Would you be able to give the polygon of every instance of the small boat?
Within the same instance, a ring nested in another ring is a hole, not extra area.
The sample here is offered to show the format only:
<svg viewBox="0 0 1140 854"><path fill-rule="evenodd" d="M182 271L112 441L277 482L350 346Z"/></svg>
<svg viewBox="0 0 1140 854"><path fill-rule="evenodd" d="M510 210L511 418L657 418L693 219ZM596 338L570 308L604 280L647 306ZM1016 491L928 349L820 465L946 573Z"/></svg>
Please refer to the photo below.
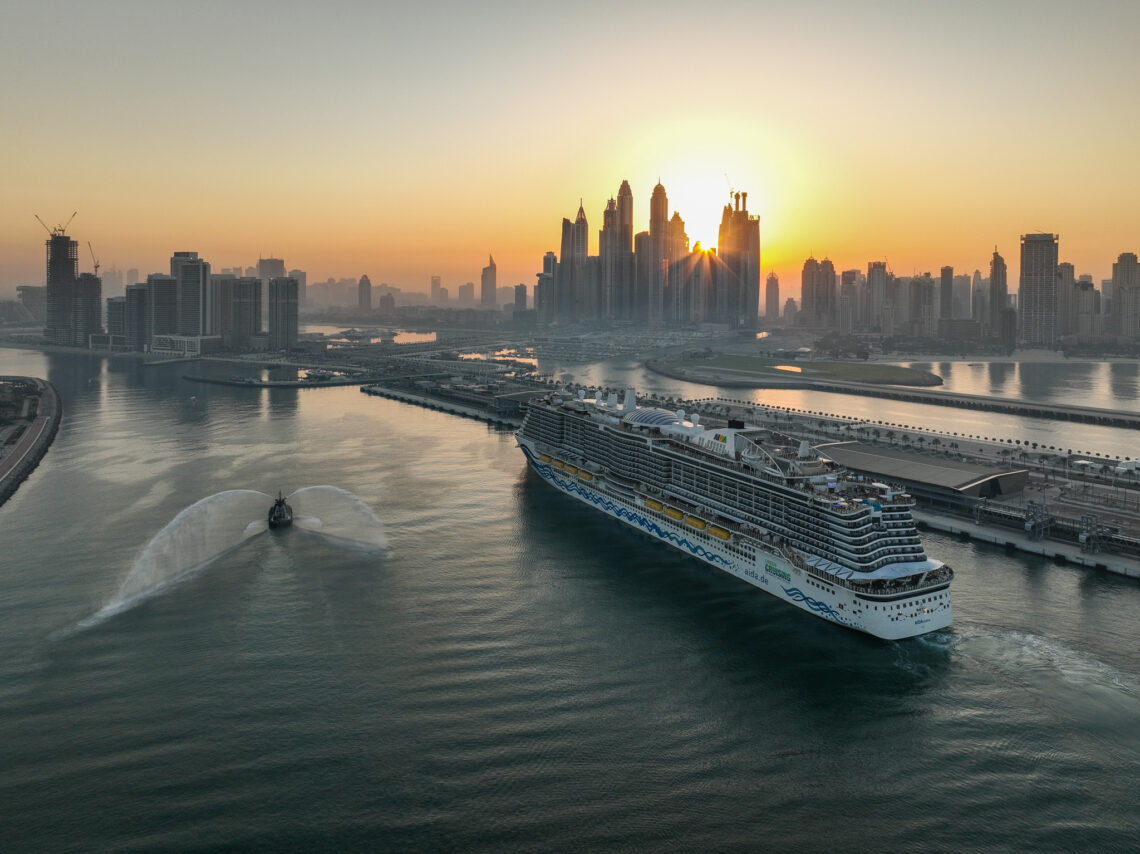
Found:
<svg viewBox="0 0 1140 854"><path fill-rule="evenodd" d="M711 535L725 541L731 540L731 533L725 529L714 525L710 525L707 530Z"/></svg>
<svg viewBox="0 0 1140 854"><path fill-rule="evenodd" d="M589 481L593 481L593 475L586 471L579 470L578 475L582 480Z"/></svg>
<svg viewBox="0 0 1140 854"><path fill-rule="evenodd" d="M546 454L541 454L539 458L541 462L547 463L551 462L551 457Z"/></svg>
<svg viewBox="0 0 1140 854"><path fill-rule="evenodd" d="M684 515L681 510L671 507L667 507L664 512L669 518L680 521Z"/></svg>
<svg viewBox="0 0 1140 854"><path fill-rule="evenodd" d="M644 503L646 507L655 511L660 511L664 508L661 502L650 498L646 498Z"/></svg>
<svg viewBox="0 0 1140 854"><path fill-rule="evenodd" d="M699 530L704 530L707 524L705 520L689 515L684 520L686 524Z"/></svg>
<svg viewBox="0 0 1140 854"><path fill-rule="evenodd" d="M561 469L565 469L565 464L563 461L555 459L552 464L556 468Z"/></svg>
<svg viewBox="0 0 1140 854"><path fill-rule="evenodd" d="M570 474L578 474L578 468L571 464L567 463L564 468L565 471Z"/></svg>
<svg viewBox="0 0 1140 854"><path fill-rule="evenodd" d="M292 509L283 496L280 491L278 496L269 510L267 520L270 528L279 528L291 526L293 519L293 513Z"/></svg>

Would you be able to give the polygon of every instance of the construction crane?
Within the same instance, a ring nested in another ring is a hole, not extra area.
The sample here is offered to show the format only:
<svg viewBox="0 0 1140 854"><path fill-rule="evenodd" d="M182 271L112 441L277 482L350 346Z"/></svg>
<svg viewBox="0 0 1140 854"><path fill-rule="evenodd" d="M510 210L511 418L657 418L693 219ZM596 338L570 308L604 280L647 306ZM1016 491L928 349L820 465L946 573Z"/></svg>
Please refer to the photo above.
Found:
<svg viewBox="0 0 1140 854"><path fill-rule="evenodd" d="M97 277L99 273L100 263L93 250L92 244L89 240L88 243L89 251L93 260L94 270L94 275Z"/></svg>
<svg viewBox="0 0 1140 854"><path fill-rule="evenodd" d="M49 234L49 236L62 236L66 234L67 227L77 214L76 210L63 225L59 225L55 229L49 228L39 216L35 214L33 215L37 221L41 224Z"/></svg>

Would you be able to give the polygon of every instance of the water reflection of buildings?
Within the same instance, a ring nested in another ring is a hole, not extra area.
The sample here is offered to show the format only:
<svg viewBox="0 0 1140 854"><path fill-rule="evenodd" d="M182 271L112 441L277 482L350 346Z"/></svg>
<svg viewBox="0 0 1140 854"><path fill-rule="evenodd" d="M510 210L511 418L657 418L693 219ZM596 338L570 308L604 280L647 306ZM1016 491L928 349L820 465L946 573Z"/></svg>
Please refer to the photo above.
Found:
<svg viewBox="0 0 1140 854"><path fill-rule="evenodd" d="M1017 370L1016 364L1007 362L990 362L987 367L987 372L989 383L989 393L998 396L1004 396Z"/></svg>
<svg viewBox="0 0 1140 854"><path fill-rule="evenodd" d="M1109 383L1112 396L1115 401L1134 401L1140 398L1140 364L1133 362L1114 362L1109 364Z"/></svg>

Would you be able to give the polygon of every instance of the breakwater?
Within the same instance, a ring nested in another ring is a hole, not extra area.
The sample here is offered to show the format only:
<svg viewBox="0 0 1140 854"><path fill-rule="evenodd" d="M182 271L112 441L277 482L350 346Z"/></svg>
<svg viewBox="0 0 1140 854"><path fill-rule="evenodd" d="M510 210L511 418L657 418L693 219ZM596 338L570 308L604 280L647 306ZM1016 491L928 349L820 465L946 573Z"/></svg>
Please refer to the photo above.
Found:
<svg viewBox="0 0 1140 854"><path fill-rule="evenodd" d="M907 402L995 412L1026 417L1068 421L1129 429L1140 429L1140 413L1051 403L1047 404L900 386L797 378L744 380L738 377L721 376L715 373L678 368L649 359L644 365L648 370L678 380L717 387L806 390L831 393L853 394Z"/></svg>
<svg viewBox="0 0 1140 854"><path fill-rule="evenodd" d="M334 378L314 380L257 380L250 378L232 378L226 379L192 375L183 375L182 379L197 383L261 389L266 388L324 388L338 386L364 385L376 381L375 377L365 378Z"/></svg>

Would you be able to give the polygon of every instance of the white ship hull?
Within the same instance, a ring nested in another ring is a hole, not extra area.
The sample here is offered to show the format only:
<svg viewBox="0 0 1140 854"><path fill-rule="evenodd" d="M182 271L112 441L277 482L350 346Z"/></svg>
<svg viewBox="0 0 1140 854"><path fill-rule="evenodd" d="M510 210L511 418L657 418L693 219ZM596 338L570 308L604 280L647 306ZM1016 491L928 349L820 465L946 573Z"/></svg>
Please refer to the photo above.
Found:
<svg viewBox="0 0 1140 854"><path fill-rule="evenodd" d="M570 474L543 460L526 439L520 437L519 444L535 472L556 488L590 506L683 552L731 574L804 611L831 622L884 639L903 639L947 627L954 621L949 589L934 592L924 591L886 601L870 601L851 590L825 581L799 568L786 558L758 540L736 533L726 542L688 524L682 519L674 519L647 506L647 497L635 494L625 495L599 476L587 481L576 474Z"/></svg>

